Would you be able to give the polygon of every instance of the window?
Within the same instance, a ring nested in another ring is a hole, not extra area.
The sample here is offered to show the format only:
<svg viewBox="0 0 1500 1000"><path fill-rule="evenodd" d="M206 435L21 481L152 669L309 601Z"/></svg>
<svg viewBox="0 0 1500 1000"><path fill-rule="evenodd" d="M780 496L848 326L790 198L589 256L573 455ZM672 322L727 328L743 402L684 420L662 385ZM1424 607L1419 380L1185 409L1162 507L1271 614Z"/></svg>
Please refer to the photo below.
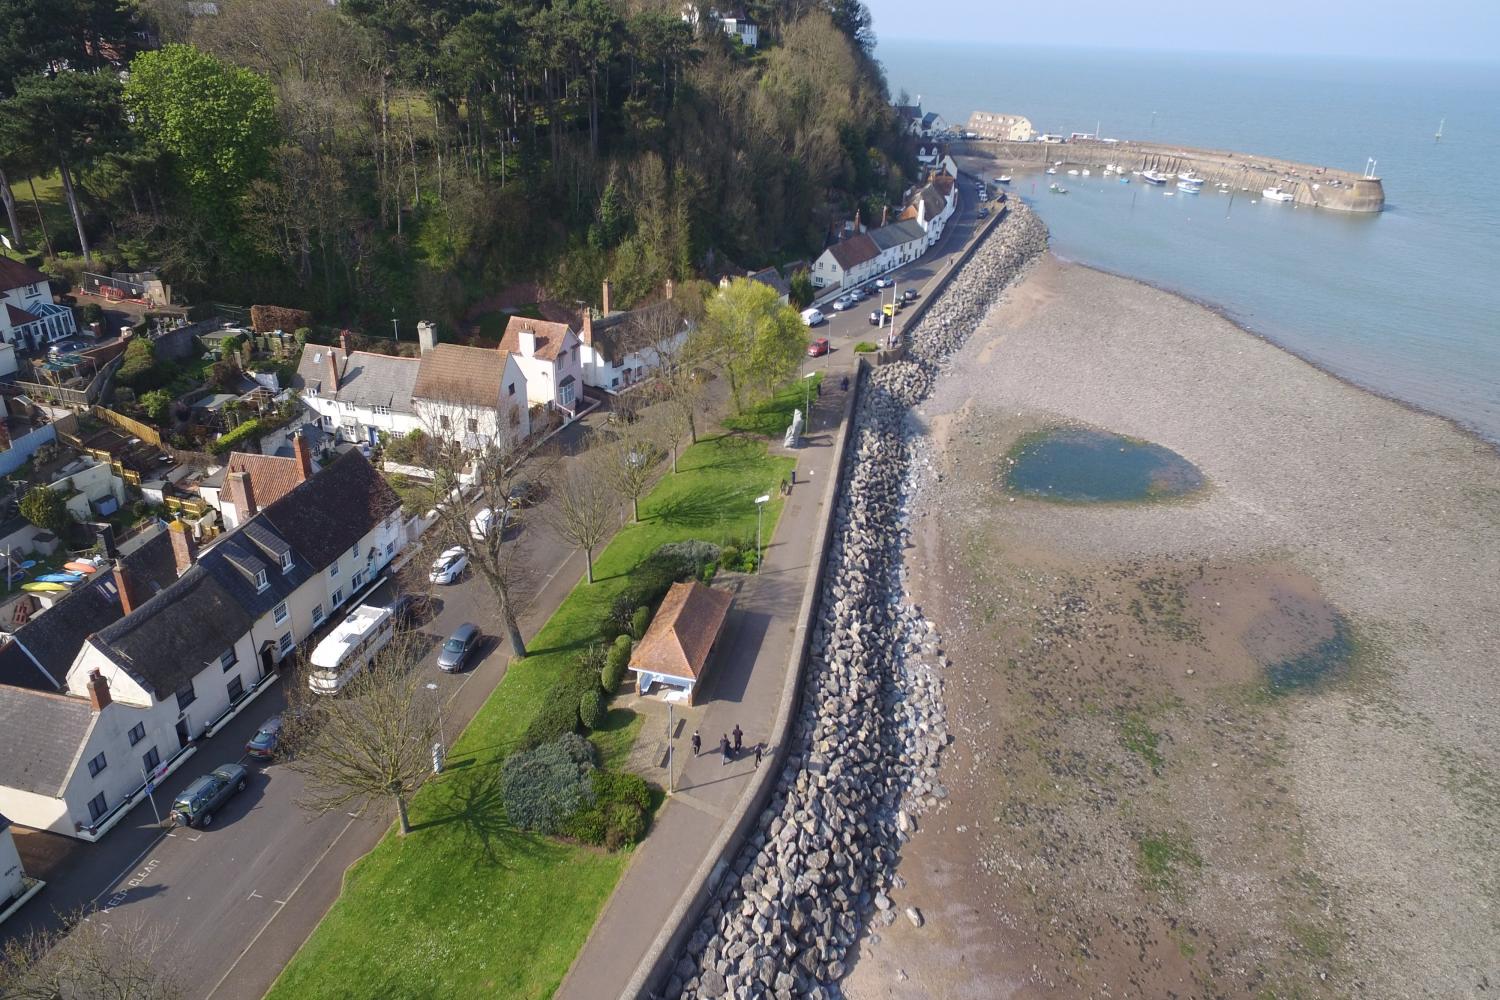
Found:
<svg viewBox="0 0 1500 1000"><path fill-rule="evenodd" d="M90 800L88 804L91 822L97 822L107 811L106 799L104 794L100 793Z"/></svg>
<svg viewBox="0 0 1500 1000"><path fill-rule="evenodd" d="M329 567L328 574L330 578L337 578L339 572L337 559Z"/></svg>
<svg viewBox="0 0 1500 1000"><path fill-rule="evenodd" d="M314 627L322 623L324 616L323 606L319 604L312 609L312 623Z"/></svg>
<svg viewBox="0 0 1500 1000"><path fill-rule="evenodd" d="M363 584L364 572L362 571L356 571L351 578L351 592L357 590Z"/></svg>
<svg viewBox="0 0 1500 1000"><path fill-rule="evenodd" d="M294 640L291 632L287 632L281 636L278 642L278 656L284 657L291 653L294 646Z"/></svg>
<svg viewBox="0 0 1500 1000"><path fill-rule="evenodd" d="M477 418L469 418L467 421L467 429L469 433L478 433L478 422Z"/></svg>
<svg viewBox="0 0 1500 1000"><path fill-rule="evenodd" d="M514 397L516 391L514 382L507 385L507 396Z"/></svg>
<svg viewBox="0 0 1500 1000"><path fill-rule="evenodd" d="M222 654L219 661L221 665L222 670L226 672L234 667L238 662L237 653L233 647Z"/></svg>
<svg viewBox="0 0 1500 1000"><path fill-rule="evenodd" d="M153 746L142 758L144 770L148 776L153 773L160 764L160 755L157 747Z"/></svg>
<svg viewBox="0 0 1500 1000"><path fill-rule="evenodd" d="M187 684L176 692L176 698L179 710L184 710L196 700L196 695L194 690L192 681L190 679Z"/></svg>
<svg viewBox="0 0 1500 1000"><path fill-rule="evenodd" d="M267 574L265 570L257 571L256 580L257 592L263 591L269 587Z"/></svg>
<svg viewBox="0 0 1500 1000"><path fill-rule="evenodd" d="M441 429L445 431L450 430L450 421L448 415L439 415L439 425Z"/></svg>
<svg viewBox="0 0 1500 1000"><path fill-rule="evenodd" d="M145 728L143 723L137 723L128 733L129 742L131 746L134 746L144 738L145 734Z"/></svg>
<svg viewBox="0 0 1500 1000"><path fill-rule="evenodd" d="M350 558L357 563L359 559L359 543L357 542L350 548Z"/></svg>
<svg viewBox="0 0 1500 1000"><path fill-rule="evenodd" d="M107 767L107 763L105 753L101 752L88 762L88 767L91 777L97 776L101 772Z"/></svg>
<svg viewBox="0 0 1500 1000"><path fill-rule="evenodd" d="M292 570L294 563L294 559L292 554L289 550L281 556L281 567L284 574L288 573Z"/></svg>
<svg viewBox="0 0 1500 1000"><path fill-rule="evenodd" d="M244 696L244 688L241 676L237 675L227 684L227 694L232 705Z"/></svg>
<svg viewBox="0 0 1500 1000"><path fill-rule="evenodd" d="M376 415L389 415L391 411L390 407L385 405L375 405L373 409Z"/></svg>
<svg viewBox="0 0 1500 1000"><path fill-rule="evenodd" d="M395 542L388 542L385 547L385 554L388 558L393 557L395 550Z"/></svg>
<svg viewBox="0 0 1500 1000"><path fill-rule="evenodd" d="M284 600L273 608L273 622L278 625L283 623L288 619L289 615L287 604Z"/></svg>
<svg viewBox="0 0 1500 1000"><path fill-rule="evenodd" d="M331 598L331 607L338 607L343 601L343 591L340 589L334 591Z"/></svg>
<svg viewBox="0 0 1500 1000"><path fill-rule="evenodd" d="M26 294L28 297L37 295L38 287L36 283L31 283L26 288Z"/></svg>

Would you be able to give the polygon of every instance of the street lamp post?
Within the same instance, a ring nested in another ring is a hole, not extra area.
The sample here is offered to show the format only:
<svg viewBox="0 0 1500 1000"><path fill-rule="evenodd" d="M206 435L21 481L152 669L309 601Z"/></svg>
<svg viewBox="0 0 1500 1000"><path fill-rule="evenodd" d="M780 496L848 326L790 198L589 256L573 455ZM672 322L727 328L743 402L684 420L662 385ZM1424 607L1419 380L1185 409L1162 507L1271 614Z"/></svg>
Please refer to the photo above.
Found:
<svg viewBox="0 0 1500 1000"><path fill-rule="evenodd" d="M771 497L767 494L756 498L755 502L757 509L757 546L756 575L760 573L761 564L763 560L762 541L762 517L764 506Z"/></svg>
<svg viewBox="0 0 1500 1000"><path fill-rule="evenodd" d="M811 430L811 420L810 401L812 380L817 376L818 372L810 372L803 375L804 391L804 414L805 422L804 426L807 431Z"/></svg>
<svg viewBox="0 0 1500 1000"><path fill-rule="evenodd" d="M438 685L434 682L428 682L425 686L427 690L432 691L439 727L439 735L440 743L444 744L446 743L442 713L442 708Z"/></svg>
<svg viewBox="0 0 1500 1000"><path fill-rule="evenodd" d="M393 334L395 341L399 343L399 327L395 309L393 305L391 318L393 329Z"/></svg>

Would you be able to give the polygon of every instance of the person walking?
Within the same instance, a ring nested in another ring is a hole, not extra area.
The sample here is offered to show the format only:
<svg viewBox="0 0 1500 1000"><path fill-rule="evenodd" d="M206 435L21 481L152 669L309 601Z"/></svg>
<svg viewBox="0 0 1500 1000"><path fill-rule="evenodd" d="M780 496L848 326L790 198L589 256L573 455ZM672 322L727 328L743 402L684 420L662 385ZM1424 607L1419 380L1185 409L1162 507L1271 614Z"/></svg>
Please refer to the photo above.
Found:
<svg viewBox="0 0 1500 1000"><path fill-rule="evenodd" d="M692 735L691 740L692 752L695 757L701 755L701 737L699 732L696 728Z"/></svg>
<svg viewBox="0 0 1500 1000"><path fill-rule="evenodd" d="M846 392L848 391L850 382L848 376L844 375L841 381L841 391Z"/></svg>
<svg viewBox="0 0 1500 1000"><path fill-rule="evenodd" d="M732 731L733 741L733 751L737 755L742 751L742 742L743 732L737 723Z"/></svg>
<svg viewBox="0 0 1500 1000"><path fill-rule="evenodd" d="M721 766L727 765L730 761L730 744L727 735L721 735L720 747L721 757Z"/></svg>
<svg viewBox="0 0 1500 1000"><path fill-rule="evenodd" d="M754 749L754 759L756 770L762 761L764 744L762 743L757 743Z"/></svg>

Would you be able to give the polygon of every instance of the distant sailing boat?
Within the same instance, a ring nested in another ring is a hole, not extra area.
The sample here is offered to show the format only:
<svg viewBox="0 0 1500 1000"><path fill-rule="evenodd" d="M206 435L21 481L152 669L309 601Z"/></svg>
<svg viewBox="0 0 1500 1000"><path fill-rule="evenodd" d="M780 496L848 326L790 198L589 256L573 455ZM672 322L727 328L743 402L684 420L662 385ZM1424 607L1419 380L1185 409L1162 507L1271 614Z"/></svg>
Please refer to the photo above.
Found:
<svg viewBox="0 0 1500 1000"><path fill-rule="evenodd" d="M1443 132L1446 119L1445 117L1440 120L1440 123L1434 138L1436 142L1441 142L1443 136Z"/></svg>

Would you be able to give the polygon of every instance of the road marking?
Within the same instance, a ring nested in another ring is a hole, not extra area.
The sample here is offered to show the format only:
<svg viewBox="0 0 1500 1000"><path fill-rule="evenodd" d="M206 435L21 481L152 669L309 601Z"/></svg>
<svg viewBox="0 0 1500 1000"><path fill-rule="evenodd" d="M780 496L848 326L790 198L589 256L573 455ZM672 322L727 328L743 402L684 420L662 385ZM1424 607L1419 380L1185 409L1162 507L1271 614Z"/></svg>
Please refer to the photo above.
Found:
<svg viewBox="0 0 1500 1000"><path fill-rule="evenodd" d="M252 890L249 894L249 898L253 899L256 898L264 898L256 891Z"/></svg>
<svg viewBox="0 0 1500 1000"><path fill-rule="evenodd" d="M285 901L278 900L279 906L275 914L267 919L235 959L229 968L212 987L208 995L211 998L231 975L240 963L280 913L283 907L292 900L305 882L340 841L357 819L359 814L351 814L351 818L301 877L288 895Z"/></svg>
<svg viewBox="0 0 1500 1000"><path fill-rule="evenodd" d="M123 879L134 870L137 866L158 844L162 838L159 836L132 860L128 866L106 884L106 887L90 899L91 903L95 902L106 893L111 891L111 887Z"/></svg>

